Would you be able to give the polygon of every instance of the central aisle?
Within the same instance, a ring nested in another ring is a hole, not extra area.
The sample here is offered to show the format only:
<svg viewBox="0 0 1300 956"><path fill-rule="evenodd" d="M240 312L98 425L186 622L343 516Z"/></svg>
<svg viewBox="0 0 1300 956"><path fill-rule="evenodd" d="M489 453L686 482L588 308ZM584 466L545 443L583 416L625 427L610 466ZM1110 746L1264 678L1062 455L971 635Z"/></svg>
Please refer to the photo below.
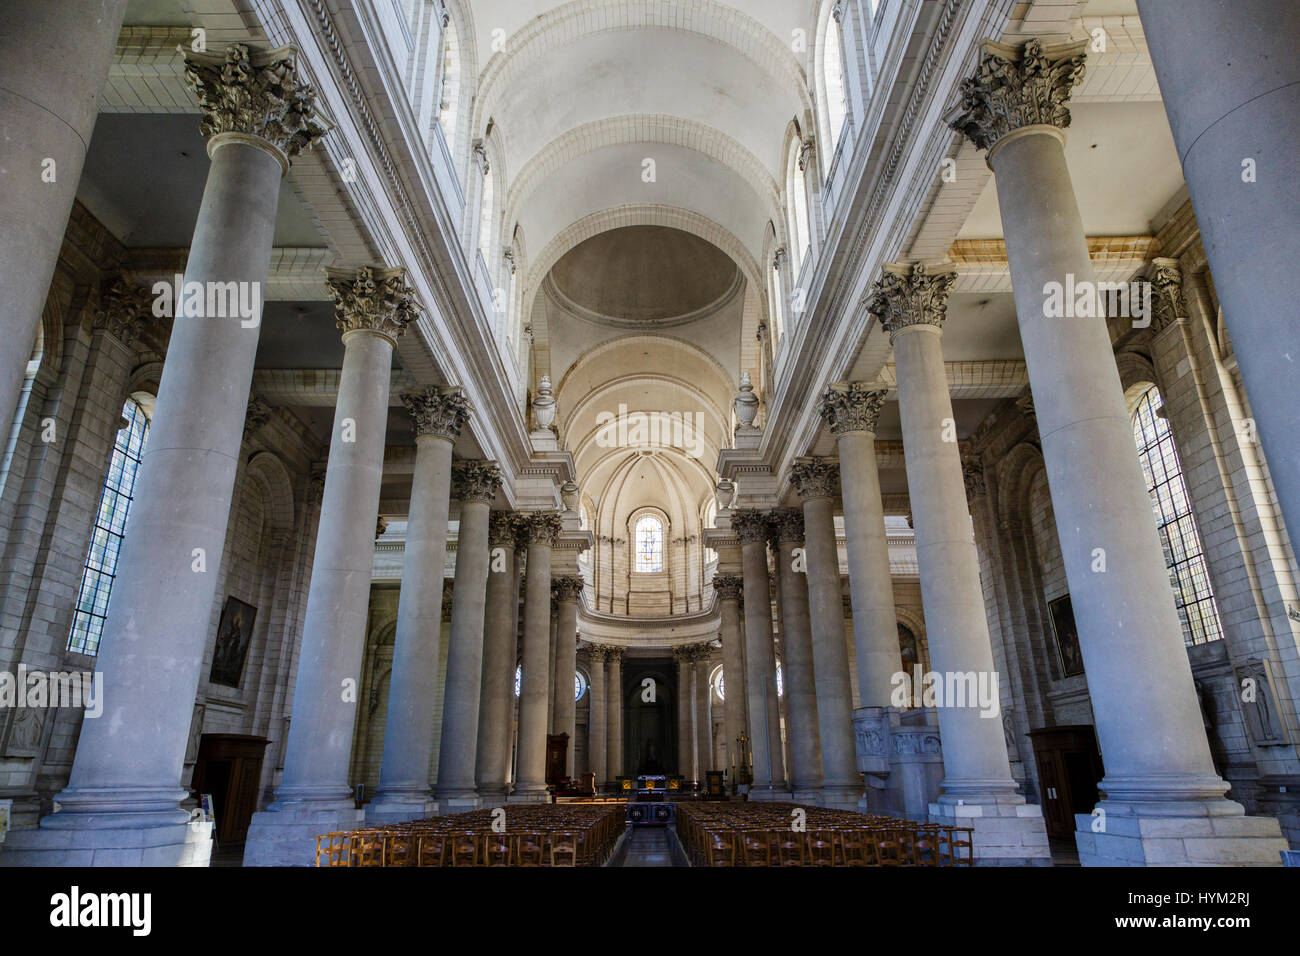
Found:
<svg viewBox="0 0 1300 956"><path fill-rule="evenodd" d="M671 867L679 865L673 861L673 855L671 851L671 837L667 827L637 827L628 835L626 848L620 865L626 867Z"/></svg>

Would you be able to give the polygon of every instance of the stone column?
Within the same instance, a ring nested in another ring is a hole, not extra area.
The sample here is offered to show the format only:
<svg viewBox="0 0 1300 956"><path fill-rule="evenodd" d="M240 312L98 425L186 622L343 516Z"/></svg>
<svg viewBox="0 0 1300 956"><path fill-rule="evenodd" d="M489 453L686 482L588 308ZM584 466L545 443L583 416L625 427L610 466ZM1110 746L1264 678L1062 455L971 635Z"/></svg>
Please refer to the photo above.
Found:
<svg viewBox="0 0 1300 956"><path fill-rule="evenodd" d="M626 649L621 647L610 647L607 651L607 727L607 772L611 783L624 773L623 762L623 703L621 661Z"/></svg>
<svg viewBox="0 0 1300 956"><path fill-rule="evenodd" d="M438 668L451 475L452 448L469 416L468 404L460 390L431 387L402 395L416 432L416 455L406 536L380 779L376 796L366 809L367 822L396 822L424 817L436 812L429 785L433 732L435 685Z"/></svg>
<svg viewBox="0 0 1300 956"><path fill-rule="evenodd" d="M887 393L885 389L870 389L858 383L840 383L832 386L823 396L819 409L837 442L859 692L862 707L881 708L889 705L893 678L902 668L886 533L874 443L878 418Z"/></svg>
<svg viewBox="0 0 1300 956"><path fill-rule="evenodd" d="M548 734L559 732L556 727L556 716L555 703L556 699L555 682L559 608L554 591L552 589L550 608L547 668L547 687L546 691L547 709L546 725Z"/></svg>
<svg viewBox="0 0 1300 956"><path fill-rule="evenodd" d="M509 767L513 696L513 679L516 662L515 616L517 611L519 570L515 552L515 514L505 511L494 511L490 514L488 539L490 558L487 588L475 781L478 794L483 805L497 805L504 802L506 794L506 779Z"/></svg>
<svg viewBox="0 0 1300 956"><path fill-rule="evenodd" d="M545 777L545 758L547 727L548 662L550 638L551 574L551 551L561 527L559 516L553 512L537 512L525 516L524 535L527 542L522 673L519 714L517 777L509 802L547 802L548 795Z"/></svg>
<svg viewBox="0 0 1300 956"><path fill-rule="evenodd" d="M945 692L959 685L971 688L957 700L935 696L943 747L945 775L938 803L931 804L931 818L937 821L959 820L975 827L975 854L978 859L1047 863L1050 858L1040 807L1026 804L1012 780L997 698L998 687L945 370L940 335L953 273L932 274L920 265L913 267L888 266L867 305L890 335L896 362L909 495L912 505L922 596L932 669L945 677ZM921 695L925 687L912 687L912 695Z"/></svg>
<svg viewBox="0 0 1300 956"><path fill-rule="evenodd" d="M1300 350L1300 323L1295 322L1295 264L1300 258L1300 231L1294 217L1300 205L1300 87L1300 8L1295 4L1256 0L1234 2L1141 0L1139 12L1218 297L1280 505L1294 543L1300 527L1300 391L1295 387L1296 363Z"/></svg>
<svg viewBox="0 0 1300 956"><path fill-rule="evenodd" d="M804 553L804 519L799 509L785 508L772 512L769 528L778 588L781 596L781 630L784 647L784 685L787 714L787 741L790 759L790 775L794 799L802 803L820 800L822 787L822 763L812 642Z"/></svg>
<svg viewBox="0 0 1300 956"><path fill-rule="evenodd" d="M562 576L552 581L557 605L556 658L554 674L554 732L568 734L568 745L566 755L566 776L574 777L576 741L576 714L575 685L577 638L577 611L583 585L582 577Z"/></svg>
<svg viewBox="0 0 1300 956"><path fill-rule="evenodd" d="M478 747L486 594L489 571L489 511L503 480L495 462L472 460L459 463L453 471L453 491L461 503L441 732L436 794L441 814L464 812L481 806L475 786L475 763Z"/></svg>
<svg viewBox="0 0 1300 956"><path fill-rule="evenodd" d="M852 693L845 636L837 544L833 519L834 496L839 484L838 466L823 459L808 459L797 462L791 473L791 482L803 501L807 590L822 762L822 804L841 809L856 809L863 790L855 764L854 737L852 719Z"/></svg>
<svg viewBox="0 0 1300 956"><path fill-rule="evenodd" d="M221 71L219 58L192 58L186 66L192 83L198 83L211 163L187 263L186 284L232 283L245 293L252 315L224 317L201 314L207 295L182 299L176 315L147 446L138 475L128 533L122 547L97 664L106 691L103 717L83 723L68 786L56 796L61 811L43 818L40 829L11 834L4 849L5 863L159 865L206 863L211 845L177 805L187 795L180 781L241 448L281 180L292 159L324 133L313 117L313 91L298 83L291 54L248 57L247 48L234 47L230 55L243 72ZM0 406L12 410L54 263L43 264L47 239L57 257L80 162L77 130L94 119L96 94L114 44L96 31L113 30L121 19L116 5L98 4L98 14L67 18L65 5L21 3L0 48L17 59L0 59L10 83L0 84L0 128L13 134L0 137L0 209L6 213L6 233L0 240L0 327L15 331L5 350L21 368L12 382L6 358L0 371ZM86 75L72 83L42 71L26 80L13 75L58 52L86 57L67 68ZM60 185L37 183L35 197L17 179L41 174L25 157L48 146L55 154ZM28 196L49 207L34 211L36 226L20 221ZM89 844L85 836L47 831L99 830ZM38 121L32 115L48 102L54 111ZM30 89L35 91L30 103L14 103ZM50 124L73 124L57 136Z"/></svg>
<svg viewBox="0 0 1300 956"><path fill-rule="evenodd" d="M748 758L741 752L739 737L748 735L745 708L745 681L739 601L744 582L739 576L718 574L714 576L712 583L720 605L720 631L723 655L724 724L726 736L729 782L734 785L742 764Z"/></svg>
<svg viewBox="0 0 1300 956"><path fill-rule="evenodd" d="M590 649L590 674L589 747L589 769L594 775L595 788L599 791L605 785L607 774L607 693L605 671L606 648L601 645L592 645Z"/></svg>
<svg viewBox="0 0 1300 956"><path fill-rule="evenodd" d="M753 771L752 799L782 799L788 796L781 745L777 693L775 683L775 655L773 643L770 588L766 553L767 513L751 510L736 510L732 518L732 525L742 543L743 593L745 602L746 670L746 689Z"/></svg>
<svg viewBox="0 0 1300 956"><path fill-rule="evenodd" d="M678 772L687 780L700 780L696 774L694 757L695 735L692 723L691 672L691 660L689 648L685 645L673 648L673 656L677 666L678 694L677 720L678 724Z"/></svg>
<svg viewBox="0 0 1300 956"><path fill-rule="evenodd" d="M336 305L345 350L305 616L282 781L270 806L252 818L245 853L245 865L309 865L314 859L314 837L324 826L339 828L358 819L348 779L359 679L363 656L389 403L389 387L394 345L419 310L402 270L363 269L330 272L329 288Z"/></svg>
<svg viewBox="0 0 1300 956"><path fill-rule="evenodd" d="M1032 40L1021 50L986 41L978 74L963 82L963 100L950 122L983 149L994 172L1021 335L1055 515L1106 772L1102 785L1106 830L1094 833L1091 818L1081 817L1078 841L1083 863L1102 863L1120 859L1187 863L1255 860L1276 863L1281 832L1275 821L1245 821L1242 807L1223 798L1228 786L1214 770L1151 505L1134 446L1131 425L1100 301L1087 302L1096 280L1063 151L1069 91L1083 73L1083 42L1048 48ZM1061 315L1054 305L1066 285L1085 292L1075 300L1091 306ZM1162 841L1152 842L1157 825Z"/></svg>
<svg viewBox="0 0 1300 956"><path fill-rule="evenodd" d="M3 11L9 28L0 33L0 223L0 338L5 344L0 361L0 419L7 429L14 419L29 360L62 245L97 113L100 93L108 75L127 4L126 0L96 0L79 3L50 3L45 0L10 0Z"/></svg>
<svg viewBox="0 0 1300 956"><path fill-rule="evenodd" d="M709 687L709 649L706 643L693 648L692 655L693 689L694 699L692 723L695 735L695 767L696 779L703 783L705 772L713 768L712 749L712 726L709 711L710 692Z"/></svg>

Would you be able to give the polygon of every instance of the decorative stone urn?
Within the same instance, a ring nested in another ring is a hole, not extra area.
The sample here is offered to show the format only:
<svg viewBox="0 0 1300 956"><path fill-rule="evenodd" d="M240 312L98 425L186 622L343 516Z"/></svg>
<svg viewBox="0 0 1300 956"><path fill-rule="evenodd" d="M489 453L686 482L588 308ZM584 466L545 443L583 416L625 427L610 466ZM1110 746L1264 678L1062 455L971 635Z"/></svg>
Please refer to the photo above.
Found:
<svg viewBox="0 0 1300 956"><path fill-rule="evenodd" d="M735 499L737 490L735 484L728 479L722 478L717 482L715 490L715 499L719 513L730 510Z"/></svg>
<svg viewBox="0 0 1300 956"><path fill-rule="evenodd" d="M740 428L752 428L758 412L759 400L753 393L753 386L748 371L746 370L741 373L739 388L734 399L734 407Z"/></svg>
<svg viewBox="0 0 1300 956"><path fill-rule="evenodd" d="M563 483L560 488L560 497L567 511L571 511L576 513L578 509L578 499L579 487L576 482L570 480Z"/></svg>
<svg viewBox="0 0 1300 956"><path fill-rule="evenodd" d="M533 411L536 422L539 429L550 429L556 418L556 401L553 396L551 381L548 375L543 375L538 386L537 394L533 401Z"/></svg>

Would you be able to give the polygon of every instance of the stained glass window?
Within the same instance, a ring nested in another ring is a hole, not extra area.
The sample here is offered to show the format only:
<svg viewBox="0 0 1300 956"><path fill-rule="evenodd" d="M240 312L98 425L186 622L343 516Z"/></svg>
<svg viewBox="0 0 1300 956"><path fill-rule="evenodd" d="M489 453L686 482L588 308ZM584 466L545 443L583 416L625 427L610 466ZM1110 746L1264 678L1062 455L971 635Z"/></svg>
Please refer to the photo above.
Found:
<svg viewBox="0 0 1300 956"><path fill-rule="evenodd" d="M85 563L71 630L67 646L69 651L92 655L97 653L101 639L110 595L140 462L149 426L149 420L142 406L133 399L128 399L121 412L126 425L119 429L100 500L89 550Z"/></svg>
<svg viewBox="0 0 1300 956"><path fill-rule="evenodd" d="M661 522L653 516L644 516L638 520L635 526L635 556L634 571L639 572L661 572L663 568L663 531Z"/></svg>

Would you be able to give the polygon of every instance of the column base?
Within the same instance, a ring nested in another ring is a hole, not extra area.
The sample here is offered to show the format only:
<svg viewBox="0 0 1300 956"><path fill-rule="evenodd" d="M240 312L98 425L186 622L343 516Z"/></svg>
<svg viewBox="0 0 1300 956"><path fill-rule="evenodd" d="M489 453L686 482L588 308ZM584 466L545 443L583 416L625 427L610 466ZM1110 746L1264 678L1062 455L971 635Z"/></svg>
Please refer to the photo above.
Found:
<svg viewBox="0 0 1300 956"><path fill-rule="evenodd" d="M760 787L756 785L751 785L748 794L748 800L755 802L789 802L792 797L791 791L783 787Z"/></svg>
<svg viewBox="0 0 1300 956"><path fill-rule="evenodd" d="M469 812L480 809L483 805L481 800L477 793L472 791L468 793L444 794L437 794L438 814L445 815Z"/></svg>
<svg viewBox="0 0 1300 956"><path fill-rule="evenodd" d="M812 806L822 806L822 788L819 786L796 786L792 792L790 798L794 803L801 804L806 804Z"/></svg>
<svg viewBox="0 0 1300 956"><path fill-rule="evenodd" d="M1182 815L1172 815L1164 808L1157 814L1144 814L1141 808L1130 805L1108 806L1104 799L1097 807L1107 812L1076 815L1076 839L1081 866L1282 866L1282 853L1290 848L1276 818L1247 816L1238 804L1225 800L1189 804ZM1236 809L1225 813L1224 807Z"/></svg>
<svg viewBox="0 0 1300 956"><path fill-rule="evenodd" d="M832 786L823 786L821 793L821 806L831 809L857 811L860 803L865 797L861 786Z"/></svg>
<svg viewBox="0 0 1300 956"><path fill-rule="evenodd" d="M44 827L10 831L0 847L0 867L33 866L37 867L94 866L206 867L210 865L214 822L186 822L160 825L104 827Z"/></svg>
<svg viewBox="0 0 1300 956"><path fill-rule="evenodd" d="M516 787L514 791L506 798L506 804L545 804L550 802L551 798L549 791L544 788L539 789L535 788Z"/></svg>
<svg viewBox="0 0 1300 956"><path fill-rule="evenodd" d="M482 788L478 791L481 807L479 808L487 808L501 806L505 805L507 801L507 793L505 788L490 789Z"/></svg>
<svg viewBox="0 0 1300 956"><path fill-rule="evenodd" d="M413 821L439 815L439 803L428 795L392 795L381 793L364 808L366 825L383 825Z"/></svg>
<svg viewBox="0 0 1300 956"><path fill-rule="evenodd" d="M366 823L366 810L325 806L315 807L305 804L286 805L280 808L273 804L268 809L254 814L248 831L243 866L315 866L316 837L330 832L358 828Z"/></svg>
<svg viewBox="0 0 1300 956"><path fill-rule="evenodd" d="M973 828L973 855L977 866L1052 866L1048 837L1040 805L1027 803L1019 794L992 793L980 797L966 796L959 798L944 796L929 806L929 820L934 823Z"/></svg>

